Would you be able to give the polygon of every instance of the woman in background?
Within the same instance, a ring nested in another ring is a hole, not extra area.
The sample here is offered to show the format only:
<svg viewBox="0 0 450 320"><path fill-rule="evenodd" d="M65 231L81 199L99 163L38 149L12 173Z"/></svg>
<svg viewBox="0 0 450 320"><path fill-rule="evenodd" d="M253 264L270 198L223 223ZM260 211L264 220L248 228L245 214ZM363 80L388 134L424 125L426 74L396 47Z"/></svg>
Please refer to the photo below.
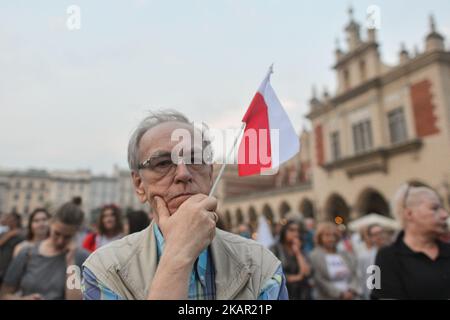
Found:
<svg viewBox="0 0 450 320"><path fill-rule="evenodd" d="M68 266L76 266L80 270L83 263L89 254L86 250L77 248L73 240L75 235L83 221L84 213L75 203L69 202L60 207L50 222L50 233L49 237L33 246L21 250L11 263L6 273L0 292L0 298L8 300L60 300L64 299L71 300L82 299L81 290L67 285L74 280L80 283L81 279L76 279L77 273L73 279L73 273L68 272Z"/></svg>
<svg viewBox="0 0 450 320"><path fill-rule="evenodd" d="M310 274L310 267L301 249L300 230L299 224L293 220L289 220L286 224L282 226L279 237L279 241L272 247L272 251L282 263L282 267L286 277L286 283L290 301L291 300L303 300L308 298L308 287L307 278Z"/></svg>
<svg viewBox="0 0 450 320"><path fill-rule="evenodd" d="M318 225L315 237L316 246L310 255L310 259L314 272L315 298L321 300L325 299L344 300L350 300L359 298L360 294L360 288L358 276L356 259L349 253L345 251L338 251L337 246L339 239L339 232L335 224L328 222L323 222Z"/></svg>
<svg viewBox="0 0 450 320"><path fill-rule="evenodd" d="M120 208L113 204L103 207L99 216L97 224L97 232L91 233L86 236L83 242L83 247L88 251L92 252L101 247L115 240L117 240L123 237L123 231L124 231L121 211Z"/></svg>
<svg viewBox="0 0 450 320"><path fill-rule="evenodd" d="M27 239L16 245L14 250L13 257L16 257L21 250L32 246L46 239L49 235L49 221L51 217L49 213L46 209L42 208L36 208L30 215L28 221L26 238Z"/></svg>

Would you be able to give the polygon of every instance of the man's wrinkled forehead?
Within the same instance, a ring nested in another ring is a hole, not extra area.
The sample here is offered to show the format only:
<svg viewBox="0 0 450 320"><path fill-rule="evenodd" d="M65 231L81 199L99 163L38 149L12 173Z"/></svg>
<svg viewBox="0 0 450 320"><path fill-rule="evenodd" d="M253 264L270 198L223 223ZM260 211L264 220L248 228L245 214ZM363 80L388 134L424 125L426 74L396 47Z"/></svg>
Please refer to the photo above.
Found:
<svg viewBox="0 0 450 320"><path fill-rule="evenodd" d="M150 129L143 135L140 141L139 147L140 159L152 156L152 153L171 152L173 148L181 142L182 144L196 149L202 147L201 135L201 131L197 128L194 129L193 125L180 122L165 122ZM184 135L189 134L190 139L179 138L182 133ZM199 136L199 139L194 140L194 133Z"/></svg>

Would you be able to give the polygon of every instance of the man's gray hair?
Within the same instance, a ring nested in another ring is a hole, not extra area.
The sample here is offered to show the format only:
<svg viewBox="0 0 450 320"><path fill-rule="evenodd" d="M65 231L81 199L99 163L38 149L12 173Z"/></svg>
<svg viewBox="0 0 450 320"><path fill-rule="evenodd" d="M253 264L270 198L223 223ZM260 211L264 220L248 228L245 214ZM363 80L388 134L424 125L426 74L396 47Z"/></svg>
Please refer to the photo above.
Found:
<svg viewBox="0 0 450 320"><path fill-rule="evenodd" d="M129 141L128 148L128 164L131 171L139 171L139 147L141 139L146 132L152 128L160 124L167 122L179 122L191 125L193 124L186 116L179 112L175 110L169 109L154 111L150 111L150 114L142 120L132 134ZM208 128L206 124L203 124L202 130L204 142L204 146L212 144L208 135Z"/></svg>

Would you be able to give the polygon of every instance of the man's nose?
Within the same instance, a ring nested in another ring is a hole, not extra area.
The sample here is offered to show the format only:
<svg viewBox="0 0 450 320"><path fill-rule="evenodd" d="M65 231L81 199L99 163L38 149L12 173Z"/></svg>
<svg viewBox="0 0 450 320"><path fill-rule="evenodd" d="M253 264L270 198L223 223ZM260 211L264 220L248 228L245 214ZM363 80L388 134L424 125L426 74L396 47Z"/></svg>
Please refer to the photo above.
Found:
<svg viewBox="0 0 450 320"><path fill-rule="evenodd" d="M180 162L177 166L176 172L175 175L175 182L178 183L187 183L192 181L192 175L187 166L184 162Z"/></svg>

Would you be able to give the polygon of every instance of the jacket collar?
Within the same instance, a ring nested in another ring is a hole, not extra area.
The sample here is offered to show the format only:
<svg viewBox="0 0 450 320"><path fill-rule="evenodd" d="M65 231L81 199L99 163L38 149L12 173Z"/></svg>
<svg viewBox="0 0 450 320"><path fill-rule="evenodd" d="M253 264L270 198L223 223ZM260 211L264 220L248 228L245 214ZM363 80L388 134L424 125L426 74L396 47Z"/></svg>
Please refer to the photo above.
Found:
<svg viewBox="0 0 450 320"><path fill-rule="evenodd" d="M197 266L196 270L193 269L190 275L190 282L196 281L196 273L199 278L206 278L206 272L208 261L208 248L205 248L200 254L195 265ZM152 230L155 236L156 241L157 245L157 251L158 263L161 256L164 251L165 241L163 236L160 230L158 225L155 223Z"/></svg>
<svg viewBox="0 0 450 320"><path fill-rule="evenodd" d="M157 242L153 228L153 221L148 228L143 231L135 254L131 256L127 263L118 270L118 273L126 287L136 299L146 299L151 283L156 272L158 260L157 251ZM221 300L229 300L234 298L247 283L251 275L251 271L250 267L240 261L230 248L228 243L222 239L221 230L216 229L216 234L210 246L215 273L216 299Z"/></svg>

